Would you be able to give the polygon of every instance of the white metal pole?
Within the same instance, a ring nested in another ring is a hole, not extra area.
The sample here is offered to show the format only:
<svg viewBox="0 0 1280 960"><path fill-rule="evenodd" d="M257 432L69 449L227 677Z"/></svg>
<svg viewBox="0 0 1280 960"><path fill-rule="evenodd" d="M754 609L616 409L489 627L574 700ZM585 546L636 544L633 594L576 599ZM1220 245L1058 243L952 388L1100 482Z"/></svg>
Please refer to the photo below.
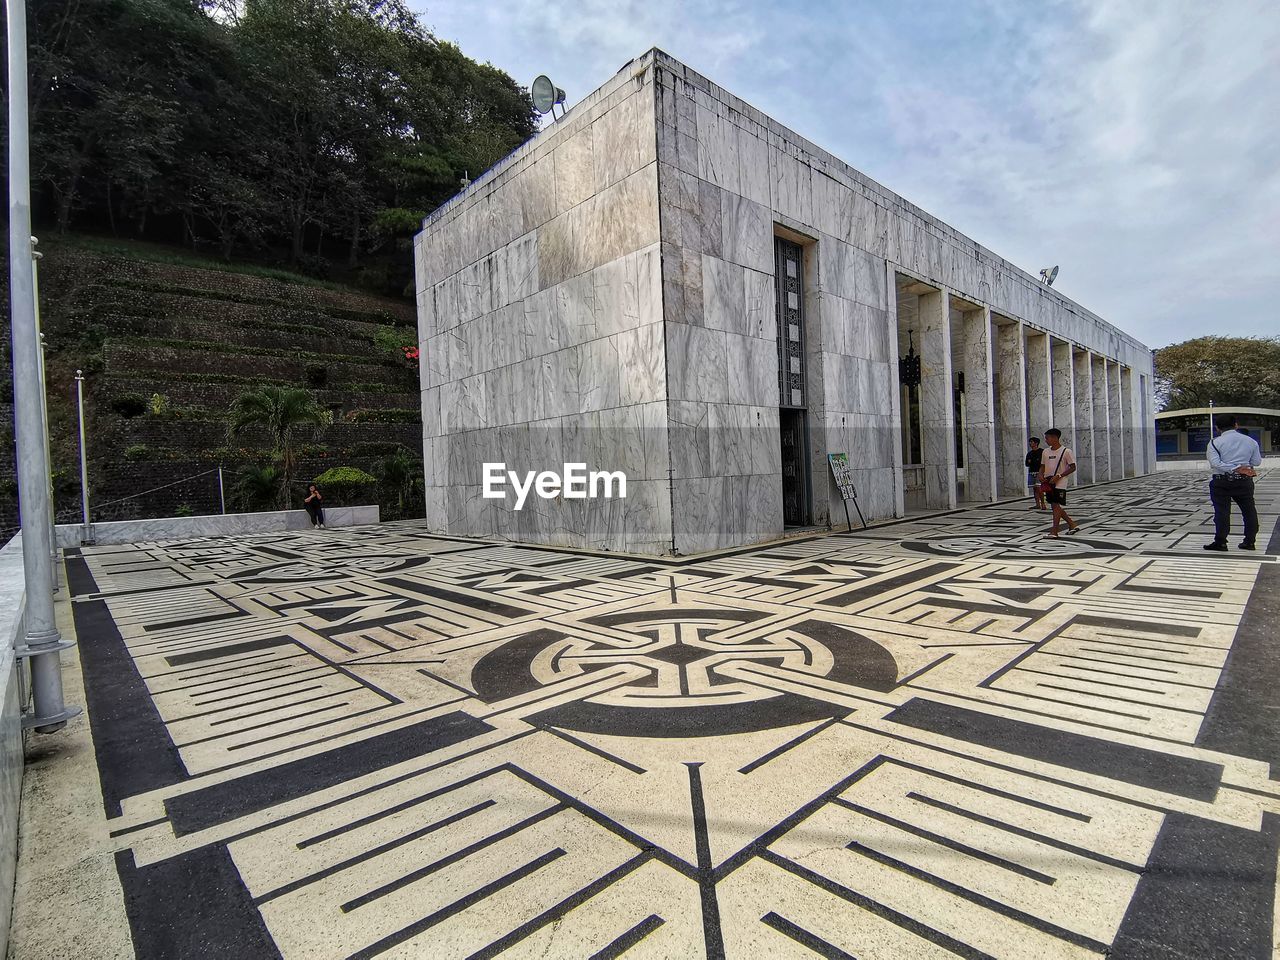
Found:
<svg viewBox="0 0 1280 960"><path fill-rule="evenodd" d="M24 544L25 608L23 646L16 652L31 659L33 715L23 723L45 733L58 730L80 710L64 706L59 653L63 646L54 615L50 545L53 541L49 512L49 473L42 433L42 398L40 394L40 347L36 321L30 239L31 232L26 21L25 0L6 0L9 96L9 239L12 355L18 488Z"/></svg>
<svg viewBox="0 0 1280 960"><path fill-rule="evenodd" d="M225 493L223 471L223 467L219 463L218 470L218 482L221 508L221 512L224 516L226 512Z"/></svg>
<svg viewBox="0 0 1280 960"><path fill-rule="evenodd" d="M81 370L77 369L75 378L77 393L80 468L82 501L82 543L89 543L93 540L90 517L86 438L85 427L83 388L84 378Z"/></svg>
<svg viewBox="0 0 1280 960"><path fill-rule="evenodd" d="M32 252L32 290L36 327L40 348L40 395L42 422L42 430L48 474L48 500L50 549L53 589L55 593L60 591L60 578L57 547L56 504L52 467L51 440L49 425L46 362L46 342L41 323L38 278L38 264L44 255L36 249L39 239L33 236L30 240Z"/></svg>

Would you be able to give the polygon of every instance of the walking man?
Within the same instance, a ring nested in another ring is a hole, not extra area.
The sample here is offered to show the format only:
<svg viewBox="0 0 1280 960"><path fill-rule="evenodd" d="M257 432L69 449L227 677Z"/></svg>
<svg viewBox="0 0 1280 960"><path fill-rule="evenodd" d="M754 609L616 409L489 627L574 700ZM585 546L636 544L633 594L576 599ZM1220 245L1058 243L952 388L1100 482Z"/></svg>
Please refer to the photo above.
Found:
<svg viewBox="0 0 1280 960"><path fill-rule="evenodd" d="M1240 509L1244 524L1244 533L1239 548L1245 550L1255 550L1259 524L1254 498L1254 484L1255 468L1261 465L1261 452L1258 444L1233 420L1233 429L1226 429L1208 445L1207 456L1213 474L1210 480L1209 490L1214 512L1215 535L1211 543L1204 545L1205 550L1227 551L1231 525L1231 505L1233 500Z"/></svg>
<svg viewBox="0 0 1280 960"><path fill-rule="evenodd" d="M1065 511L1067 501L1066 488L1067 479L1076 469L1076 461L1072 451L1061 443L1061 431L1055 427L1044 432L1048 448L1043 453L1039 475L1041 481L1051 486L1045 493L1045 499L1053 507L1052 526L1049 536L1053 538L1058 537L1061 522L1065 521L1068 527L1068 533L1074 534L1078 529L1078 525Z"/></svg>
<svg viewBox="0 0 1280 960"><path fill-rule="evenodd" d="M1040 489L1040 479L1039 475L1043 453L1038 437L1030 437L1029 442L1029 451L1025 458L1025 463L1028 473L1028 483L1034 493L1035 505L1028 509L1046 510L1044 493Z"/></svg>

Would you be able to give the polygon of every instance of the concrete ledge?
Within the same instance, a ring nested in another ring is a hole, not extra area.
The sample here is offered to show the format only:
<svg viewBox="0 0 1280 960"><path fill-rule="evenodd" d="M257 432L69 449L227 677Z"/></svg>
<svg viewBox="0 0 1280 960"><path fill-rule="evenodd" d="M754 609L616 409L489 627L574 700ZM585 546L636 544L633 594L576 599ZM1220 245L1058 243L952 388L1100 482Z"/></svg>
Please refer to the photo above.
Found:
<svg viewBox="0 0 1280 960"><path fill-rule="evenodd" d="M103 522L91 524L94 543L106 545L276 532L306 529L310 527L310 519L304 510L281 510L249 513ZM380 522L380 509L376 504L347 507L325 507L325 526L334 528L376 524ZM60 524L57 528L57 540L60 547L79 546L82 542L83 526L79 524Z"/></svg>
<svg viewBox="0 0 1280 960"><path fill-rule="evenodd" d="M18 821L24 760L21 727L21 683L18 671L25 668L15 658L14 647L22 636L25 602L25 583L21 537L19 533L0 550L0 956L6 955L13 898L17 856Z"/></svg>

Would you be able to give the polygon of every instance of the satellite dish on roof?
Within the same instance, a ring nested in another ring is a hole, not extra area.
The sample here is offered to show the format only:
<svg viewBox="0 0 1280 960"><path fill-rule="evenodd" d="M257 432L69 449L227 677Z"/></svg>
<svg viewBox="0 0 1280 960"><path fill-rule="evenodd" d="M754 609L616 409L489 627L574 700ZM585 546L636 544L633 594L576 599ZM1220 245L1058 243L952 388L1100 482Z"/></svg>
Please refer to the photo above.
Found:
<svg viewBox="0 0 1280 960"><path fill-rule="evenodd" d="M534 109L540 114L550 114L554 117L554 107L559 103L563 107L566 97L565 91L557 86L545 75L538 75L531 85L531 92Z"/></svg>
<svg viewBox="0 0 1280 960"><path fill-rule="evenodd" d="M1047 285L1051 287L1058 274L1060 268L1056 265L1051 268L1045 268L1040 271L1041 280Z"/></svg>

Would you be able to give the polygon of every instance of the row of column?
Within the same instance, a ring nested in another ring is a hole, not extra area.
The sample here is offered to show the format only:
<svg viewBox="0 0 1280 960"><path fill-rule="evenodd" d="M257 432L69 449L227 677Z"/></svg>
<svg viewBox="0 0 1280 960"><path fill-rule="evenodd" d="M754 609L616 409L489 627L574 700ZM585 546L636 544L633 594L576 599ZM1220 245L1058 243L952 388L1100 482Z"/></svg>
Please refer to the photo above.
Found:
<svg viewBox="0 0 1280 960"><path fill-rule="evenodd" d="M1134 416L1133 372L1115 361L980 306L963 301L943 289L918 295L922 371L920 402L926 508L949 509L957 506L956 407L956 357L964 372L962 449L964 460L966 502L986 502L1027 494L1026 456L1029 436L1043 437L1045 430L1056 426L1076 455L1079 483L1095 483L1135 475ZM953 343L952 304L959 313L954 332L963 342Z"/></svg>

